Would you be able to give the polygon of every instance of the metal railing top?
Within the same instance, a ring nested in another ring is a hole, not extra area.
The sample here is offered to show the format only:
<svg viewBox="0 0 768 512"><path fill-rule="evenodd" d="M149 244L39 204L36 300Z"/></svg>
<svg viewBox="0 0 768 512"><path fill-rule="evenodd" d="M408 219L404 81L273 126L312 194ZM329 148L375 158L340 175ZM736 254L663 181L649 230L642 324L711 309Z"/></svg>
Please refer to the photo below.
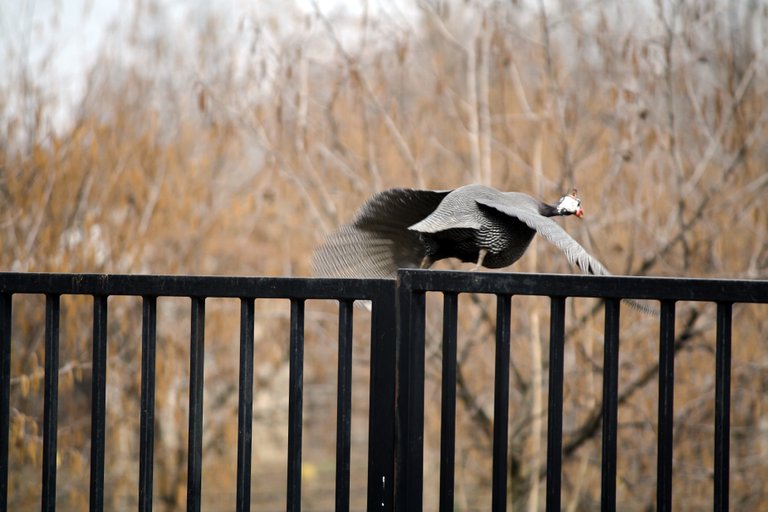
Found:
<svg viewBox="0 0 768 512"><path fill-rule="evenodd" d="M393 281L380 279L352 279L318 278L173 275L76 274L0 272L0 293L102 295L192 297L237 298L318 299L350 300L355 299L373 299L381 294L382 287L393 287Z"/></svg>
<svg viewBox="0 0 768 512"><path fill-rule="evenodd" d="M493 294L592 297L619 299L724 302L755 303L768 303L768 280L734 280L699 278L616 276L594 276L567 274L542 274L499 272L472 272L401 269L398 278L410 288L421 291L434 291L456 293L489 293Z"/></svg>
<svg viewBox="0 0 768 512"><path fill-rule="evenodd" d="M472 272L408 269L401 269L397 278L416 290L458 293L491 293L498 294L564 296L687 301L768 303L768 280L758 280L630 276L592 276L568 274L497 272ZM326 278L164 275L78 274L0 272L0 293L110 295L239 298L247 297L262 298L333 299L337 300L370 299L380 293L380 287L392 287L392 279L348 279Z"/></svg>

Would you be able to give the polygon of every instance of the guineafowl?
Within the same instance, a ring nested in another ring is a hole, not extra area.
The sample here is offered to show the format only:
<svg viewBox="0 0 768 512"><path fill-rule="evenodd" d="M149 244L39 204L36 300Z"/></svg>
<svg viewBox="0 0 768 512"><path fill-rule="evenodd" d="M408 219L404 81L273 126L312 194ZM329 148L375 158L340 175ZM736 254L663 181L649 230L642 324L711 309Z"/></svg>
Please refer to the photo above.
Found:
<svg viewBox="0 0 768 512"><path fill-rule="evenodd" d="M369 277L392 278L400 267L418 267L427 268L439 259L454 258L489 268L508 267L522 256L537 232L564 252L569 261L587 274L610 275L605 267L559 226L551 217L571 215L582 217L583 211L575 190L559 199L555 205L549 205L520 192L504 192L482 185L468 185L454 190L434 191L395 188L376 194L364 204L351 224L345 225L329 236L316 252L313 263L315 275L337 277Z"/></svg>

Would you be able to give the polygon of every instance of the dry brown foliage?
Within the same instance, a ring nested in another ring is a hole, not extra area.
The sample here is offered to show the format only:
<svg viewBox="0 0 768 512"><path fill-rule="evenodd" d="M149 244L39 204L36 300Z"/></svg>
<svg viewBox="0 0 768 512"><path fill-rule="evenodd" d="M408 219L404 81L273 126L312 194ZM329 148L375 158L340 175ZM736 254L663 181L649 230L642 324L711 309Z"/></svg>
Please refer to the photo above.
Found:
<svg viewBox="0 0 768 512"><path fill-rule="evenodd" d="M768 278L768 172L768 70L764 48L768 19L764 2L695 1L494 3L473 1L422 1L411 17L392 7L381 16L364 9L359 17L287 11L279 16L253 10L199 20L181 34L142 30L142 26L165 26L162 6L139 6L87 74L85 94L67 124L53 128L60 107L53 89L19 58L0 93L0 269L19 271L276 275L308 275L312 248L374 192L392 186L451 188L475 181L552 200L577 185L588 213L584 221L566 220L566 229L617 274L762 279ZM712 501L714 390L714 306L679 303L675 405L674 508L702 510ZM548 307L545 300L514 298L513 315L509 498L515 509L543 507ZM731 501L736 510L768 508L768 309L738 305L734 311ZM568 510L593 510L599 500L600 464L599 425L594 420L600 404L602 311L589 300L568 302L563 501ZM494 309L488 297L461 297L456 509L489 509ZM626 309L622 315L618 502L621 510L649 510L655 501L657 323ZM203 495L207 511L234 506L237 387L237 303L211 300L207 308ZM137 497L140 302L110 298L106 501L109 510L134 509ZM287 303L257 302L253 501L257 507L283 507L287 405ZM38 507L42 422L43 300L19 296L14 300L9 507L19 511ZM189 310L187 301L161 299L159 309L155 496L157 509L177 510L185 501L187 401ZM69 296L62 301L58 504L69 511L87 508L90 392L90 302ZM304 502L308 511L332 508L336 324L333 304L311 304L307 311ZM439 428L440 310L430 297L425 442L425 510L436 509ZM353 508L364 509L367 432L367 317L357 311L353 410ZM511 271L571 272L557 251L538 243Z"/></svg>

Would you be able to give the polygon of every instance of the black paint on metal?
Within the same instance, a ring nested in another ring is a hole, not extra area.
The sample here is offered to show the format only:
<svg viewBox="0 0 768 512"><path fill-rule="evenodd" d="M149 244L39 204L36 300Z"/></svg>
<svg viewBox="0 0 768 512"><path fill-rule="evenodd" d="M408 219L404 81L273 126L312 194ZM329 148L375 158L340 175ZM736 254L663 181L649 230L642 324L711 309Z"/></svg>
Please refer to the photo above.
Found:
<svg viewBox="0 0 768 512"><path fill-rule="evenodd" d="M394 342L397 330L396 299L395 286L384 286L372 305L369 410L368 474L367 511L390 511L394 509L395 465L396 358Z"/></svg>
<svg viewBox="0 0 768 512"><path fill-rule="evenodd" d="M142 330L141 371L141 396L139 466L139 512L152 512L153 486L154 425L155 401L156 344L156 312L157 300L156 296L143 296L142 301Z"/></svg>
<svg viewBox="0 0 768 512"><path fill-rule="evenodd" d="M454 293L445 293L443 296L442 367L441 402L441 438L439 508L440 512L449 512L454 510L455 443L456 421L457 336L458 312L458 295Z"/></svg>
<svg viewBox="0 0 768 512"><path fill-rule="evenodd" d="M349 300L342 300L339 305L338 349L337 408L336 463L335 504L336 510L349 511L350 487L351 420L352 378L352 336L353 332L352 313L353 303Z"/></svg>
<svg viewBox="0 0 768 512"><path fill-rule="evenodd" d="M187 495L187 511L192 512L199 512L201 508L202 454L203 400L204 378L204 342L205 320L205 297L196 296L191 298L190 359L189 402L189 421Z"/></svg>
<svg viewBox="0 0 768 512"><path fill-rule="evenodd" d="M7 510L8 480L8 474L10 411L11 347L12 325L12 294L2 293L0 297L0 510Z"/></svg>
<svg viewBox="0 0 768 512"><path fill-rule="evenodd" d="M91 424L91 454L90 477L90 511L103 511L104 493L105 424L106 404L107 354L107 323L108 319L107 302L107 296L97 294L93 299L93 339L92 362L92 401Z"/></svg>
<svg viewBox="0 0 768 512"><path fill-rule="evenodd" d="M152 511L157 297L191 297L189 435L187 507L195 512L201 509L205 299L209 297L241 299L240 369L238 411L237 511L249 511L251 478L254 329L254 299L281 298L291 301L287 510L301 510L301 466L304 330L304 301L311 298L339 301L339 352L337 416L336 510L349 510L350 501L352 300L372 301L367 509L420 511L423 507L423 464L426 292L440 292L444 294L440 485L440 510L453 509L455 457L458 293L497 294L496 356L492 498L494 511L507 508L507 417L509 412L510 300L513 294L551 297L546 509L559 511L562 456L565 297L598 297L606 300L602 421L603 425L601 510L616 510L616 477L620 299L661 300L660 315L657 490L657 510L672 510L675 308L676 301L717 302L714 495L714 510L728 511L732 304L737 303L768 303L768 282L763 281L457 272L402 270L397 280L327 279L10 273L0 272L0 510L7 509L11 371L12 302L14 294L45 294L45 363L43 415L42 510L56 510L57 427L60 295L92 295L94 303L90 490L91 510L101 510L104 505L105 435L107 364L107 301L113 294L143 298L139 488L139 511Z"/></svg>
<svg viewBox="0 0 768 512"><path fill-rule="evenodd" d="M42 475L42 502L41 511L46 512L56 510L57 447L58 389L59 357L59 336L60 298L59 294L47 294L46 298L45 313L45 360L44 393L43 448Z"/></svg>
<svg viewBox="0 0 768 512"><path fill-rule="evenodd" d="M620 303L618 299L607 299L605 305L604 352L603 375L603 402L602 406L603 428L602 433L601 512L614 512L616 508L616 478L618 426L617 422L618 400L619 344Z"/></svg>
<svg viewBox="0 0 768 512"><path fill-rule="evenodd" d="M398 302L399 314L396 354L397 354L397 403L395 412L397 424L397 445L395 453L395 509L420 512L423 506L423 443L424 421L424 379L425 357L425 294L408 288L406 275L400 283Z"/></svg>
<svg viewBox="0 0 768 512"><path fill-rule="evenodd" d="M300 299L292 299L290 313L289 381L288 452L287 497L287 512L297 512L301 510L301 478L302 456L303 395L304 328L304 301Z"/></svg>
<svg viewBox="0 0 768 512"><path fill-rule="evenodd" d="M547 511L560 511L561 496L560 492L562 472L562 431L563 407L564 354L565 297L554 296L550 298L551 307L550 330L549 375L547 451L547 470L546 505Z"/></svg>
<svg viewBox="0 0 768 512"><path fill-rule="evenodd" d="M716 360L715 430L714 447L715 456L714 481L714 511L719 512L727 511L729 506L729 456L730 424L731 355L732 303L717 303Z"/></svg>
<svg viewBox="0 0 768 512"><path fill-rule="evenodd" d="M510 342L511 300L510 295L497 295L495 352L494 395L493 445L492 450L492 511L497 512L502 512L506 511L507 489L508 423L509 413Z"/></svg>
<svg viewBox="0 0 768 512"><path fill-rule="evenodd" d="M238 412L238 443L237 454L236 511L241 512L250 511L251 485L252 433L253 385L255 302L250 298L242 298L241 303L240 328L239 383Z"/></svg>
<svg viewBox="0 0 768 512"><path fill-rule="evenodd" d="M667 512L672 510L672 483L674 400L675 302L671 300L661 300L660 325L659 361L658 422L657 480L657 512Z"/></svg>

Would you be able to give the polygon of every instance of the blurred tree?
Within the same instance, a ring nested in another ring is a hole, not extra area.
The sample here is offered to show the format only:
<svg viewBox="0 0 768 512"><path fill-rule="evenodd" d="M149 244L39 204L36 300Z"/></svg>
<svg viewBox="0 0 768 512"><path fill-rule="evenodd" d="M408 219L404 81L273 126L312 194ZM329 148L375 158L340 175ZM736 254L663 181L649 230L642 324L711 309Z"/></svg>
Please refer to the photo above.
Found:
<svg viewBox="0 0 768 512"><path fill-rule="evenodd" d="M33 68L22 53L7 65L13 78L0 84L0 269L23 271L308 275L311 249L374 192L390 186L449 188L476 181L552 199L578 185L588 214L584 222L568 221L568 230L616 273L762 279L768 276L768 218L762 210L767 187L768 70L764 51L768 14L764 2L693 1L492 3L440 1L336 11L277 9L271 3L226 13L212 9L181 14L162 4L137 2L118 23L86 77L83 97L62 127L56 121L63 109L54 86L43 79L56 54ZM678 379L676 393L675 497L693 509L711 502L714 316L711 305L681 304L678 322ZM488 509L492 422L493 310L487 297L461 297L456 508ZM541 507L548 311L541 299L514 299L510 432L510 501L533 511ZM593 509L599 497L600 308L586 300L569 303L563 493L568 510ZM657 332L655 321L625 310L622 320L620 438L618 499L622 509L647 509L654 499ZM740 508L761 509L768 501L762 482L768 475L766 308L742 307L734 313L734 379L731 495ZM107 508L135 507L138 439L139 302L110 299ZM211 300L207 320L204 498L211 509L233 504L236 431L236 304ZM35 508L39 496L42 408L42 300L15 299L12 374L11 505L16 509ZM254 503L280 507L283 499L287 366L287 305L267 301L258 304L255 451ZM184 505L186 478L186 413L188 306L168 298L159 309L156 501L170 510ZM60 463L59 502L69 510L87 507L88 481L75 470L88 464L90 303L65 296L62 311ZM332 506L333 440L326 427L332 416L335 319L330 305L312 304L308 310L305 416L307 445L304 499L316 509ZM430 301L427 403L425 461L439 457L439 311ZM356 343L353 464L365 468L366 346ZM569 272L559 255L542 244L512 268L519 271ZM436 508L437 464L427 464L425 507ZM364 493L359 492L354 505L363 509ZM354 332L366 334L365 317Z"/></svg>

